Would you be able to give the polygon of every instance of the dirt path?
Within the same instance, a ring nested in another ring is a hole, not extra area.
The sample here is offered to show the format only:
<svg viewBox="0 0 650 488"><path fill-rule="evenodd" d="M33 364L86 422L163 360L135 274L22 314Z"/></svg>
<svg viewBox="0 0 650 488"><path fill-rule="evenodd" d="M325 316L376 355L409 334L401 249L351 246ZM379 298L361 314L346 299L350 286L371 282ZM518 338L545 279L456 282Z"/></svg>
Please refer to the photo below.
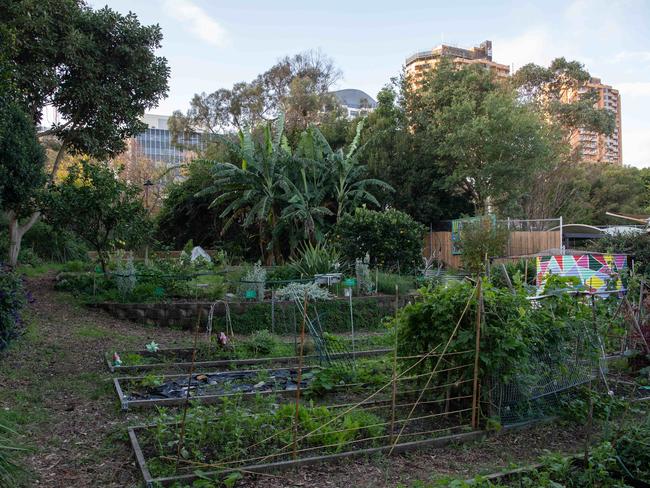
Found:
<svg viewBox="0 0 650 488"><path fill-rule="evenodd" d="M28 460L38 479L34 484L38 486L63 488L101 486L106 487L138 486L139 480L130 449L125 442L124 424L138 420L132 415L126 416L120 412L110 377L102 360L102 354L108 349L140 348L152 339L168 347L187 340L187 333L166 329L159 329L114 319L104 314L69 302L70 297L54 291L52 275L28 280L28 286L36 301L31 307L28 332L0 359L0 391L11 393L0 395L0 407L12 410L18 425L24 425L29 446L37 450Z"/></svg>
<svg viewBox="0 0 650 488"><path fill-rule="evenodd" d="M142 484L127 440L125 426L141 422L144 417L120 412L111 379L102 360L103 351L141 348L153 339L164 347L188 345L189 333L121 321L74 303L70 296L53 291L52 275L29 279L28 285L36 300L31 306L28 332L0 357L0 408L7 410L26 435L27 443L35 451L26 459L34 475L33 486L64 488L91 487L134 487ZM426 481L448 475L466 477L533 460L546 449L567 451L579 449L583 436L580 429L561 428L546 425L520 433L500 436L476 445L429 450L390 457L359 458L243 480L241 486L266 488L288 486L329 487L369 487L408 486L416 480Z"/></svg>

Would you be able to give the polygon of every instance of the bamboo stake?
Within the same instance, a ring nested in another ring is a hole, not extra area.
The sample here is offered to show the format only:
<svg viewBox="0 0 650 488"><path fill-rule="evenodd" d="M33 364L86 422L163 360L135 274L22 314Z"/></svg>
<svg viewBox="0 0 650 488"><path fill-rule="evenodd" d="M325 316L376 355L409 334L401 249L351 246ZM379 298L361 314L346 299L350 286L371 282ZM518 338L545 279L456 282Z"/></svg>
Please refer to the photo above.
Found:
<svg viewBox="0 0 650 488"><path fill-rule="evenodd" d="M482 318L481 314L482 302L482 290L481 285L482 281L480 276L477 283L477 303L476 326L475 358L474 365L473 393L472 406L472 427L477 430L478 424L478 384L479 368L480 346L480 342L481 322Z"/></svg>
<svg viewBox="0 0 650 488"><path fill-rule="evenodd" d="M472 299L477 290L476 286L472 291L457 323L443 349L443 350L431 372L429 377L424 387L421 391L414 405L410 411L404 424L400 430L388 454L391 455L403 432L406 427L406 423L410 420L412 415L423 396L426 389L427 389L435 374L439 373L438 368L443 358L443 357L456 334L463 318L468 309Z"/></svg>
<svg viewBox="0 0 650 488"><path fill-rule="evenodd" d="M650 347L646 339L642 329L638 321L637 322L636 314L634 309L626 297L623 299L625 300L632 317L635 326L646 348L646 352L650 352Z"/></svg>
<svg viewBox="0 0 650 488"><path fill-rule="evenodd" d="M397 383L396 378L397 349L398 342L397 341L397 321L395 321L394 330L394 350L393 359L392 382L392 398L391 413L390 436L391 444L393 439L396 410L396 387ZM399 287L396 283L395 288L395 319L397 319L399 299Z"/></svg>
<svg viewBox="0 0 650 488"><path fill-rule="evenodd" d="M303 355L304 347L305 327L307 315L307 309L308 303L307 292L305 291L304 299L303 314L300 337L300 347L296 394L295 409L295 416L293 434L293 458L296 459L297 455L297 435L299 420L299 413L300 395L301 391L300 387L302 379Z"/></svg>
<svg viewBox="0 0 650 488"><path fill-rule="evenodd" d="M181 424L181 432L177 452L175 471L178 467L178 460L180 459L184 441L187 412L189 404L190 389L196 357L196 351L197 347L199 326L201 317L200 308L197 313L197 323L195 329L194 341L192 353L192 358L188 378L187 390L183 410L183 414Z"/></svg>

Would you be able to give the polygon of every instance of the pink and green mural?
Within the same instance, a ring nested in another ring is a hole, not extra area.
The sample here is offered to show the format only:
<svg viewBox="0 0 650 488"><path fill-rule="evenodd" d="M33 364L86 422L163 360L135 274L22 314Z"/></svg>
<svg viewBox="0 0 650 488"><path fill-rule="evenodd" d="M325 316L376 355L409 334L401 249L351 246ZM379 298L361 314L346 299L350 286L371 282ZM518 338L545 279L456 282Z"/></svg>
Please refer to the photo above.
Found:
<svg viewBox="0 0 650 488"><path fill-rule="evenodd" d="M621 279L622 271L627 268L627 256L622 254L582 254L580 255L564 255L542 256L537 258L537 286L539 293L543 290L546 278L550 273L564 277L577 277L590 293L597 293L612 289L623 290L623 283Z"/></svg>

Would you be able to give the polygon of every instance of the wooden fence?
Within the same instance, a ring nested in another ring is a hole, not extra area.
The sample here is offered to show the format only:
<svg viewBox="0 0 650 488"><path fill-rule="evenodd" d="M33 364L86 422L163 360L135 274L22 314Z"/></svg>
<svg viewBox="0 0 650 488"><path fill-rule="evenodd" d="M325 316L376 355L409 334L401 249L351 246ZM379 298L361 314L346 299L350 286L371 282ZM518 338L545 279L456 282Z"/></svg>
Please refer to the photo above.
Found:
<svg viewBox="0 0 650 488"><path fill-rule="evenodd" d="M556 249L561 248L561 235L560 231L511 231L509 234L509 239L506 252L508 256L515 256L528 255L551 249ZM425 257L434 257L448 267L457 268L461 267L461 256L452 254L451 232L432 232L425 237L423 253Z"/></svg>

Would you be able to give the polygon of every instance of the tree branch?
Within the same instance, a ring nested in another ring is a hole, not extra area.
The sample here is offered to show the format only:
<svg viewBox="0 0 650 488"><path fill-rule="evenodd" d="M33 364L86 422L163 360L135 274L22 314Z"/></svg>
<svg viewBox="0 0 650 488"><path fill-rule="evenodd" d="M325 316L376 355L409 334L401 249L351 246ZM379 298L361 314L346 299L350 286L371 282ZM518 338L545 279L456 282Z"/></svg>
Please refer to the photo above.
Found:
<svg viewBox="0 0 650 488"><path fill-rule="evenodd" d="M20 238L34 225L40 216L41 215L40 211L36 211L30 216L29 220L22 225L18 224L18 231Z"/></svg>
<svg viewBox="0 0 650 488"><path fill-rule="evenodd" d="M54 180L57 171L61 161L65 153L65 150L67 146L67 141L64 139L61 144L60 148L55 159L49 179L49 181L51 184Z"/></svg>
<svg viewBox="0 0 650 488"><path fill-rule="evenodd" d="M37 133L37 137L39 138L55 134L59 131L66 128L71 125L72 121L68 121L62 125L54 127L51 128Z"/></svg>

